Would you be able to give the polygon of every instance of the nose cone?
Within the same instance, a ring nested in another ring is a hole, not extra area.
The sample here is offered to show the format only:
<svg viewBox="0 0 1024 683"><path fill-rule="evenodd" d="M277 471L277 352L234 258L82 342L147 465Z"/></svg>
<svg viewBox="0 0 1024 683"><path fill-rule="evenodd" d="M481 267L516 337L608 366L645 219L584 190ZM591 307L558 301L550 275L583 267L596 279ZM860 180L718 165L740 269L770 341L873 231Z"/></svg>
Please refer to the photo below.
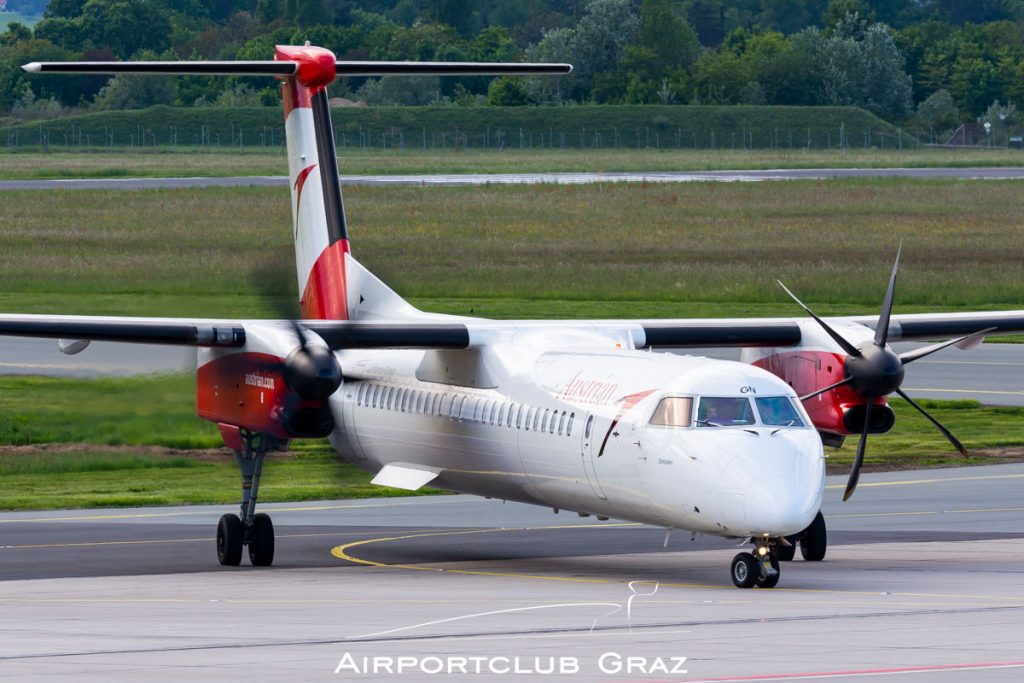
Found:
<svg viewBox="0 0 1024 683"><path fill-rule="evenodd" d="M749 488L746 495L746 514L751 536L767 535L778 536L788 535L802 531L812 522L821 505L821 487L800 477L774 477L760 481Z"/></svg>
<svg viewBox="0 0 1024 683"><path fill-rule="evenodd" d="M721 484L723 493L721 497L723 518L732 533L739 536L781 536L796 533L810 525L821 506L824 483L824 462L821 443L816 433L808 429L781 431L773 437L763 432L758 443L750 443L744 453L736 456L724 474ZM753 477L749 472L758 472Z"/></svg>

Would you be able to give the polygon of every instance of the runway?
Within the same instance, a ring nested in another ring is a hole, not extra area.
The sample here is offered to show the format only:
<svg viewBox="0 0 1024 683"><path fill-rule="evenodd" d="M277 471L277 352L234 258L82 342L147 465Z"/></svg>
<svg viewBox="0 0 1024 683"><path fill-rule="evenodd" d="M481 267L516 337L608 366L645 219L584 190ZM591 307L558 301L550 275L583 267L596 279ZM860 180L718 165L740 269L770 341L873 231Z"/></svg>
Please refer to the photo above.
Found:
<svg viewBox="0 0 1024 683"><path fill-rule="evenodd" d="M830 527L830 552L824 563L787 562L777 589L740 591L730 585L726 568L736 549L731 542L676 534L662 550L663 530L611 521L601 522L516 504L458 496L268 505L278 530L278 558L273 569L219 568L214 561L213 526L223 507L5 513L0 516L0 635L0 679L95 680L317 680L325 678L435 681L439 676L417 668L392 676L351 670L365 657L409 657L424 665L480 657L484 672L452 675L469 680L549 680L668 681L910 678L915 681L1018 681L1024 666L1018 639L1024 610L1020 487L1024 464L978 468L865 475L853 501L840 504L842 478L830 478L824 510ZM520 668L544 670L550 657L572 657L579 670L523 678L500 669L518 656ZM686 675L650 670L657 658L667 662L685 656ZM647 667L614 670L630 656Z"/></svg>
<svg viewBox="0 0 1024 683"><path fill-rule="evenodd" d="M585 184L603 182L634 182L663 183L686 182L755 182L789 180L815 180L882 177L978 179L998 180L1024 178L1024 167L965 167L961 168L865 168L738 170L687 172L586 172L463 174L390 175L339 176L342 186L470 186L494 184ZM288 176L238 176L230 177L67 179L0 180L0 191L25 189L42 190L98 189L140 190L144 189L255 186L287 187Z"/></svg>

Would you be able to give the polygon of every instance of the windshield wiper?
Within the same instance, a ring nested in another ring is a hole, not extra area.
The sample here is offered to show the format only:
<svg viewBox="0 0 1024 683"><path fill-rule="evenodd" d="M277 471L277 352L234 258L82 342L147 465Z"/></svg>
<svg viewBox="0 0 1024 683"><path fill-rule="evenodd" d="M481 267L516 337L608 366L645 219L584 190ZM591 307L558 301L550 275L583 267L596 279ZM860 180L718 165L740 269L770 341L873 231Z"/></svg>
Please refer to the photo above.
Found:
<svg viewBox="0 0 1024 683"><path fill-rule="evenodd" d="M698 419L694 421L700 425L715 427L722 427L723 425L704 419Z"/></svg>
<svg viewBox="0 0 1024 683"><path fill-rule="evenodd" d="M797 421L795 418L790 420L786 423L780 427L772 431L770 435L773 436L780 432L784 428L788 427L792 427Z"/></svg>

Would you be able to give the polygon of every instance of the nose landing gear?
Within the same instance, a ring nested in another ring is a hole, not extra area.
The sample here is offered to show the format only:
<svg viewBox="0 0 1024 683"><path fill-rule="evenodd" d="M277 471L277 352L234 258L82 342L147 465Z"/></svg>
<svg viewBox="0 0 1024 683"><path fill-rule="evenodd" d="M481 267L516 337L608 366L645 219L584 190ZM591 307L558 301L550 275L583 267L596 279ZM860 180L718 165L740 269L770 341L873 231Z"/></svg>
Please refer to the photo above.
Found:
<svg viewBox="0 0 1024 683"><path fill-rule="evenodd" d="M274 556L275 544L273 524L268 514L255 512L258 491L265 455L271 447L280 445L277 439L264 435L243 432L244 451L233 451L243 477L241 515L224 514L218 524L216 542L218 561L222 566L238 566L241 562L243 546L247 546L250 563L254 566L271 566Z"/></svg>
<svg viewBox="0 0 1024 683"><path fill-rule="evenodd" d="M751 588L755 586L762 588L772 588L776 586L781 576L779 562L776 555L772 539L764 539L756 545L755 553L743 552L736 555L733 559L731 567L731 577L735 586L742 588Z"/></svg>

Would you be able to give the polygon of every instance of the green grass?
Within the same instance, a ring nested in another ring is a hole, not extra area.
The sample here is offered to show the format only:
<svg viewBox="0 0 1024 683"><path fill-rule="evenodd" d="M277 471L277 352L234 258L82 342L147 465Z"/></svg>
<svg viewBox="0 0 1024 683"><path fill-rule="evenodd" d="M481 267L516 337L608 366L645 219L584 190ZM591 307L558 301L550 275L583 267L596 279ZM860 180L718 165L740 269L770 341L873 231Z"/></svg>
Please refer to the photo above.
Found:
<svg viewBox="0 0 1024 683"><path fill-rule="evenodd" d="M0 376L0 509L12 509L225 503L238 501L240 481L235 461L221 440L214 425L195 416L195 377L175 374L145 377L88 379ZM289 455L271 455L259 499L269 501L351 498L410 494L369 484L371 475L342 461L324 440L294 442Z"/></svg>
<svg viewBox="0 0 1024 683"><path fill-rule="evenodd" d="M1024 407L1010 406L984 406L972 400L946 401L921 399L917 402L951 431L968 449L968 457L961 456L924 417L899 398L889 402L897 416L896 427L887 434L870 436L865 458L865 469L903 469L984 464L1023 460L1024 453ZM858 436L849 437L839 452L828 448L830 471L847 471L855 456Z"/></svg>
<svg viewBox="0 0 1024 683"><path fill-rule="evenodd" d="M350 175L455 173L611 172L624 171L636 172L832 168L1016 166L1024 162L1024 151L1004 148L957 150L923 148L899 151L890 149L812 150L765 149L745 150L657 150L653 149L481 150L364 150L339 149L340 173ZM168 149L111 152L103 150L65 152L54 146L49 153L13 153L0 149L0 179L164 177L259 175L287 175L287 163L283 149L251 149L243 154L235 150L174 152Z"/></svg>
<svg viewBox="0 0 1024 683"><path fill-rule="evenodd" d="M354 254L398 291L428 309L500 317L662 317L799 314L775 282L778 277L824 314L876 313L898 242L905 241L896 311L1021 308L1024 301L1024 240L1020 240L1020 182L888 179L774 183L437 188L353 188L345 192ZM0 302L8 311L252 317L274 315L275 306L263 294L287 301L296 295L288 197L285 188L209 188L188 190L5 192L0 208Z"/></svg>
<svg viewBox="0 0 1024 683"><path fill-rule="evenodd" d="M0 376L0 445L19 445L62 443L80 443L106 446L147 445L181 449L204 449L221 447L222 442L214 425L198 419L195 414L195 379L192 375L171 374L145 377L86 379L71 379L24 376Z"/></svg>
<svg viewBox="0 0 1024 683"><path fill-rule="evenodd" d="M140 456L123 453L81 452L70 451L58 454L0 455L0 510L47 509L197 504L233 504L240 500L240 480L237 466L227 450L220 459L167 456ZM331 452L304 452L294 456L268 459L260 488L260 502L272 502L410 495L410 492L370 485L371 475L342 461Z"/></svg>

